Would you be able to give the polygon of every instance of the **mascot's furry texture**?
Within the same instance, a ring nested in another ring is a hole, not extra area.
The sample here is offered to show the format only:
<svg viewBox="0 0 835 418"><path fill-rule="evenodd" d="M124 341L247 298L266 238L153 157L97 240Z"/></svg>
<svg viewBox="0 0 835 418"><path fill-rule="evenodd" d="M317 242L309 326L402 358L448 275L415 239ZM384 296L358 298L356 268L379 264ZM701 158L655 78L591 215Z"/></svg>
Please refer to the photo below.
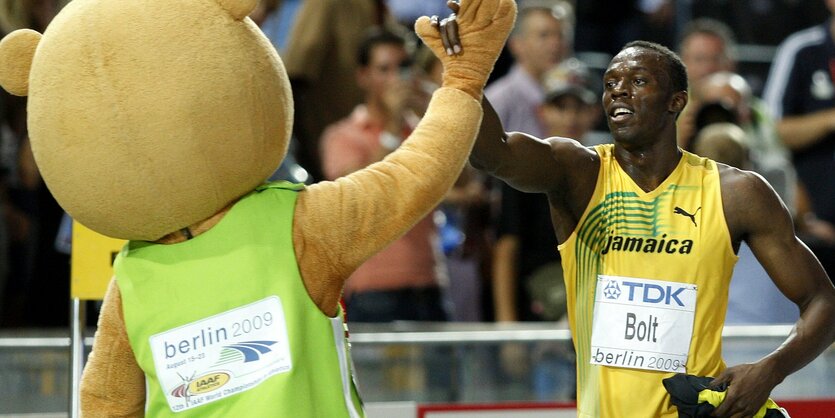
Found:
<svg viewBox="0 0 835 418"><path fill-rule="evenodd" d="M106 295L93 348L82 382L82 408L85 416L362 417L362 407L352 382L349 357L338 302L344 281L359 264L406 231L440 201L463 167L481 121L481 90L514 22L516 7L512 0L464 0L458 16L463 54L447 57L437 31L422 17L415 28L444 64L445 78L420 125L401 147L381 162L339 180L305 187L283 184L261 185L285 157L293 113L290 89L281 59L248 16L257 0L73 0L61 11L42 35L27 29L11 33L0 42L0 84L11 93L28 96L28 125L35 158L50 191L74 219L104 235L131 240L116 260L114 278Z"/></svg>

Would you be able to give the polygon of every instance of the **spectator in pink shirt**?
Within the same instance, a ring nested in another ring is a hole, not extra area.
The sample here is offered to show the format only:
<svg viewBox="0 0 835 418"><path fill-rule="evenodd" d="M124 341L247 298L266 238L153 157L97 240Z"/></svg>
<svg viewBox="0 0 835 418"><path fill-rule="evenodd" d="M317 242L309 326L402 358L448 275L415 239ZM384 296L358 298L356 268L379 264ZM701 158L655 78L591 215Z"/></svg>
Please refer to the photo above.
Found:
<svg viewBox="0 0 835 418"><path fill-rule="evenodd" d="M401 35L386 31L374 31L361 44L358 57L359 67L357 74L358 85L365 91L365 100L346 118L326 128L321 140L323 170L327 179L335 179L382 160L387 154L397 148L415 125L428 96L410 76L411 59ZM437 232L431 214L417 223L407 234L364 263L346 282L345 293L348 319L355 322L385 322L397 320L442 321L448 318L443 306L438 273L439 260L435 243Z"/></svg>

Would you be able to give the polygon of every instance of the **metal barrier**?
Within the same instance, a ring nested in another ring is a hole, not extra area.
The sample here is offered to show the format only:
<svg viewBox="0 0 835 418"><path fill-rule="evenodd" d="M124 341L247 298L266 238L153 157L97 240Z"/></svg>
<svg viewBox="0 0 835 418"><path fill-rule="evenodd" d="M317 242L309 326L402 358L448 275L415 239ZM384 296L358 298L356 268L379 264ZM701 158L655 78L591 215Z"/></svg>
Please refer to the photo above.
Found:
<svg viewBox="0 0 835 418"><path fill-rule="evenodd" d="M414 323L369 324L350 323L352 345L359 379L364 389L364 396L369 403L408 401L420 403L448 402L475 403L530 402L538 400L535 393L494 376L494 371L483 365L499 365L497 353L502 345L515 343L526 347L532 352L538 347L553 345L570 346L570 334L563 323L527 323L505 324L482 323ZM91 329L83 333L79 330L72 338L65 330L0 332L0 385L5 387L0 396L0 415L11 412L46 413L78 407L78 378L84 361L76 362L76 358L83 359L93 342ZM723 330L725 357L729 364L754 361L777 347L792 329L791 325L770 326L728 326ZM830 401L835 400L835 346L820 358L788 379L775 390L775 398L786 400L817 398ZM435 377L426 363L427 358L441 362L441 369L455 370L455 387L432 391L430 380ZM530 370L540 368L541 364L527 357L526 364ZM38 393L45 380L49 389L47 394Z"/></svg>
<svg viewBox="0 0 835 418"><path fill-rule="evenodd" d="M560 324L547 322L510 324L476 323L396 323L380 324L358 323L349 325L351 332L350 339L353 344L366 345L413 344L419 345L432 344L452 344L456 343L485 344L517 342L568 341L571 337L569 330ZM81 337L81 326L75 338L67 337L39 337L23 336L3 337L4 333L0 331L0 349L75 349L71 340L83 341L84 348L92 348L93 336ZM770 338L787 336L792 329L793 325L769 325L743 326L735 325L725 327L722 334L724 338ZM84 307L73 307L80 310Z"/></svg>

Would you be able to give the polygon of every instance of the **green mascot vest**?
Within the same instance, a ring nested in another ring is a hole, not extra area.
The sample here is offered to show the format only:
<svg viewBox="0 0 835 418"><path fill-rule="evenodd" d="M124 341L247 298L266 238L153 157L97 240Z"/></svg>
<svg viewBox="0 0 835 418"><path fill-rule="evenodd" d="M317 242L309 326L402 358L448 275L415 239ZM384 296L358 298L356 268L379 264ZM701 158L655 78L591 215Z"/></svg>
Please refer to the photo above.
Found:
<svg viewBox="0 0 835 418"><path fill-rule="evenodd" d="M274 183L259 188L236 203L217 225L191 240L169 245L130 241L114 261L115 276L122 294L124 318L130 343L138 363L145 373L147 385L146 415L154 417L282 417L305 418L335 417L358 418L364 415L352 376L350 354L341 312L333 319L323 314L310 298L303 284L293 250L292 231L294 207L301 185Z"/></svg>

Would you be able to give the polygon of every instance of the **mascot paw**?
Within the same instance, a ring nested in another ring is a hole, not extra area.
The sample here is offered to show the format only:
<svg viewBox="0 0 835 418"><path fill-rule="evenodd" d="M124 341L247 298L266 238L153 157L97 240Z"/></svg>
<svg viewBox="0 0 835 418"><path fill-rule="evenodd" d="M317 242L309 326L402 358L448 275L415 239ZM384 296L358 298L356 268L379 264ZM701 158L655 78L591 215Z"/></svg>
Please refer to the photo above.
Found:
<svg viewBox="0 0 835 418"><path fill-rule="evenodd" d="M514 0L461 0L458 12L455 17L457 23L462 53L455 55L448 55L440 36L438 28L432 24L430 18L424 16L417 20L415 27L417 33L425 44L429 46L444 65L444 86L460 89L480 100L482 90L515 22L517 8Z"/></svg>

